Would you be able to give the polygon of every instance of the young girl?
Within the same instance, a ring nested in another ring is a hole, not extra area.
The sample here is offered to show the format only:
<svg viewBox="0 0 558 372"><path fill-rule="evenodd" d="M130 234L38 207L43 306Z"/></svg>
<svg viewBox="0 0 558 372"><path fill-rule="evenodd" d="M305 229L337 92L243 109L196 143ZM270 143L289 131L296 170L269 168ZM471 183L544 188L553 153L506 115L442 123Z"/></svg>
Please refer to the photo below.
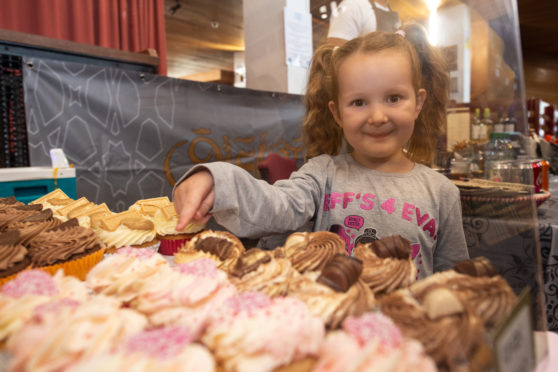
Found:
<svg viewBox="0 0 558 372"><path fill-rule="evenodd" d="M287 180L278 181L273 185L254 178L241 168L224 162L217 162L194 167L178 182L174 192L175 207L180 215L178 231L191 221L205 224L212 215L217 222L239 236L256 237L274 233L287 233L297 230L310 220L314 221L314 231L327 230L336 232L344 239L349 255L357 242L364 242L399 234L411 242L414 261L420 279L437 271L451 269L455 263L469 258L462 223L459 191L446 177L421 164L429 162L433 155L437 137L444 122L448 90L448 79L441 56L428 44L423 27L408 24L396 33L376 32L351 40L340 47L325 45L316 50L313 58L305 100L307 110L303 130L308 161ZM348 144L349 152L340 154L344 138Z"/></svg>

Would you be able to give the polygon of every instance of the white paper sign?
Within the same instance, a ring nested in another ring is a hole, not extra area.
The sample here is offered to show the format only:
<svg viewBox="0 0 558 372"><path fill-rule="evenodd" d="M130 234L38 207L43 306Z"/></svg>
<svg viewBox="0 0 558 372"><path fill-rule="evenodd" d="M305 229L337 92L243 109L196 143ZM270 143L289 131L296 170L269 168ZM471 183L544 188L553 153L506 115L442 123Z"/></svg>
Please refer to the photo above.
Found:
<svg viewBox="0 0 558 372"><path fill-rule="evenodd" d="M289 65L307 68L309 67L313 51L312 48L312 25L311 14L297 11L287 7L284 7L284 19L286 62Z"/></svg>

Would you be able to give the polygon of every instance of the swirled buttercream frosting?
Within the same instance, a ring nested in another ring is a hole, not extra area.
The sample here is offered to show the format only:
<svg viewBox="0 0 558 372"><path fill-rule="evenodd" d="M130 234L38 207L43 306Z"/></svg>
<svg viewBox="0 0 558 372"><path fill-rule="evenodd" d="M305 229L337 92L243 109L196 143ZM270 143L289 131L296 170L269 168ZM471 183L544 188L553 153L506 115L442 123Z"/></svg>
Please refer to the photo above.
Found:
<svg viewBox="0 0 558 372"><path fill-rule="evenodd" d="M283 246L277 249L281 250L277 254L286 256L291 262L294 268L302 273L309 271L321 271L332 257L337 254L343 254L347 255L344 241L336 234L328 231L319 231L317 232L299 232L291 234L286 240Z"/></svg>
<svg viewBox="0 0 558 372"><path fill-rule="evenodd" d="M216 257L220 260L219 268L228 272L233 270L239 257L245 252L245 248L241 241L234 235L226 231L220 231L206 230L196 235L178 250L177 256L186 256L191 253L195 254L198 250L204 252Z"/></svg>
<svg viewBox="0 0 558 372"><path fill-rule="evenodd" d="M8 224L16 222L42 210L42 205L16 205L8 207L9 208L0 209L0 231L4 231L7 227Z"/></svg>
<svg viewBox="0 0 558 372"><path fill-rule="evenodd" d="M358 316L375 308L375 298L373 293L363 281L357 280L344 292L336 291L327 285L317 282L320 272L315 271L305 273L294 277L290 282L288 295L295 297L305 302L313 314L320 317L329 328L334 329L340 326L344 319L350 316Z"/></svg>
<svg viewBox="0 0 558 372"><path fill-rule="evenodd" d="M282 296L287 295L290 280L295 276L300 275L292 266L289 260L285 258L277 258L273 257L272 253L257 248L253 248L246 251L239 259L230 274L230 281L237 287L240 292L251 291L256 291L264 293L271 297Z"/></svg>
<svg viewBox="0 0 558 372"><path fill-rule="evenodd" d="M16 231L7 231L9 232L0 233L0 277L6 277L13 274L22 269L30 265L30 261L27 255L27 250L20 242L20 234Z"/></svg>
<svg viewBox="0 0 558 372"><path fill-rule="evenodd" d="M374 293L381 294L389 293L400 288L407 287L416 281L416 268L411 258L410 251L410 245L407 240L398 236L389 236L389 237L369 243L363 244L358 244L353 251L354 257L359 258L363 264L363 272L361 276L362 280L371 288Z"/></svg>
<svg viewBox="0 0 558 372"><path fill-rule="evenodd" d="M74 218L52 229L42 232L34 237L29 244L28 248L32 261L35 266L47 266L83 256L101 248L98 238L93 230L79 226L76 219Z"/></svg>
<svg viewBox="0 0 558 372"><path fill-rule="evenodd" d="M7 224L7 230L17 230L20 235L20 243L25 245L37 235L41 232L55 227L61 224L63 222L54 216L53 218L53 213L51 209L47 209L40 211L13 223Z"/></svg>

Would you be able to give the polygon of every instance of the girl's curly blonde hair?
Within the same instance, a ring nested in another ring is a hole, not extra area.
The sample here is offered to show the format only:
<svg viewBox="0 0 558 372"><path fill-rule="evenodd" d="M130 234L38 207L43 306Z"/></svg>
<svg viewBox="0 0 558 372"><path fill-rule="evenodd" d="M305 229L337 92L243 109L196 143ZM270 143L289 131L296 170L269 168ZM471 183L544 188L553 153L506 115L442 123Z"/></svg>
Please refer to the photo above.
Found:
<svg viewBox="0 0 558 372"><path fill-rule="evenodd" d="M446 112L449 90L449 79L445 61L438 49L429 44L425 29L417 24L407 24L402 27L405 37L401 33L373 32L354 39L347 42L340 47L324 44L317 48L313 57L304 102L306 109L302 130L307 159L323 154L338 155L341 149L343 140L343 133L328 108L328 102L332 101L338 106L338 88L337 73L341 64L350 56L357 53L372 53L387 49L394 49L407 54L411 63L413 84L416 92L423 87L427 93L427 98L416 121L413 133L405 149L407 157L416 162L429 164L434 155L438 138L446 124Z"/></svg>

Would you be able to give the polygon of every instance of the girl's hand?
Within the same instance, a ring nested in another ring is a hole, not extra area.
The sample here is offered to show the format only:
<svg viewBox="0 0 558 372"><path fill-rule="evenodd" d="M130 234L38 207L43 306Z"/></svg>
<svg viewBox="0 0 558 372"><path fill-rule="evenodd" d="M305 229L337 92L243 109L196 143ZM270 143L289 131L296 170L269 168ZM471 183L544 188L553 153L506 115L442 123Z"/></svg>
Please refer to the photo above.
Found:
<svg viewBox="0 0 558 372"><path fill-rule="evenodd" d="M193 222L204 226L212 216L208 213L213 206L215 198L213 177L209 171L205 170L200 170L189 177L177 186L174 193L174 206L176 211L179 215L179 219L176 228L177 232L183 230L189 222Z"/></svg>

